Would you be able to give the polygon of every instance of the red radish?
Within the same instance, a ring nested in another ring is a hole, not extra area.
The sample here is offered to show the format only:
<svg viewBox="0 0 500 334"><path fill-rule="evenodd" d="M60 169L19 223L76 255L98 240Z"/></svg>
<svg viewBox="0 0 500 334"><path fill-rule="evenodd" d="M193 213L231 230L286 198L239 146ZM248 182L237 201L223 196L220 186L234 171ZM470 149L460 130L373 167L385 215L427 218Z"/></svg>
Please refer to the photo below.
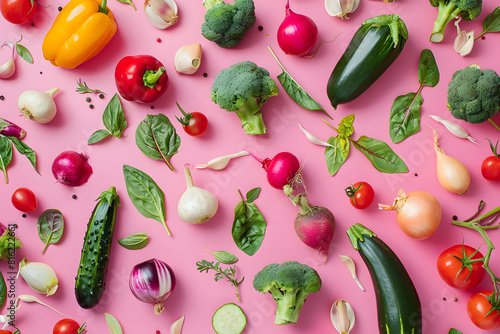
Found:
<svg viewBox="0 0 500 334"><path fill-rule="evenodd" d="M299 161L296 156L291 153L287 152L281 152L275 155L274 159L264 158L266 159L261 159L255 156L249 152L252 157L261 163L264 170L266 170L268 183L273 187L278 189L282 189L286 185L290 184L300 169L300 165Z"/></svg>
<svg viewBox="0 0 500 334"><path fill-rule="evenodd" d="M294 13L289 6L289 0L287 0L285 8L286 17L279 27L277 35L278 43L281 49L287 54L302 56L309 56L309 53L316 43L318 36L318 28L312 19L304 15Z"/></svg>
<svg viewBox="0 0 500 334"><path fill-rule="evenodd" d="M313 248L324 254L326 258L335 230L335 218L331 211L324 207L316 206L312 206L305 194L300 194L298 198L298 204L300 212L295 219L295 230L300 239L308 246Z"/></svg>
<svg viewBox="0 0 500 334"><path fill-rule="evenodd" d="M74 151L65 151L58 155L55 159L52 165L52 172L57 181L68 186L78 186L87 182L93 171L88 162L88 156L85 154L81 154Z"/></svg>

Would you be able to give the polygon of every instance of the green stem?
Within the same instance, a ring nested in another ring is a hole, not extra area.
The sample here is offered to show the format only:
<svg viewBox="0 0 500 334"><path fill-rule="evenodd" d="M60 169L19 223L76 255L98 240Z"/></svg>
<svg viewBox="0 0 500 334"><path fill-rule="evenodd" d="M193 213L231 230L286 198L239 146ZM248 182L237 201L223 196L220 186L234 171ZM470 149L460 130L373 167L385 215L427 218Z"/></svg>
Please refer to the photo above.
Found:
<svg viewBox="0 0 500 334"><path fill-rule="evenodd" d="M489 31L483 30L481 34L480 34L476 37L473 39L476 40L480 38Z"/></svg>
<svg viewBox="0 0 500 334"><path fill-rule="evenodd" d="M160 78L165 72L165 67L161 67L156 71L147 70L143 76L143 81L145 86L150 88L154 88L157 82Z"/></svg>
<svg viewBox="0 0 500 334"><path fill-rule="evenodd" d="M101 6L99 8L98 12L102 13L106 15L109 13L109 9L107 7L107 0L102 0Z"/></svg>
<svg viewBox="0 0 500 334"><path fill-rule="evenodd" d="M44 254L50 243L53 233L52 229L48 237L44 248L42 252L42 256Z"/></svg>
<svg viewBox="0 0 500 334"><path fill-rule="evenodd" d="M494 122L491 118L488 118L488 120L496 129L500 131L500 126Z"/></svg>

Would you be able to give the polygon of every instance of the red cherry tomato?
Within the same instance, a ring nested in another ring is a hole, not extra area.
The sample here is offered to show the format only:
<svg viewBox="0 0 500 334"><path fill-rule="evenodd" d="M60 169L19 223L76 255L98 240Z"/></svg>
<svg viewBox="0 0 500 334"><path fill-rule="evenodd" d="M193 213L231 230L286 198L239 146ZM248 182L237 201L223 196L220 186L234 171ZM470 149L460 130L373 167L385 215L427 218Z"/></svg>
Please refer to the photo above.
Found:
<svg viewBox="0 0 500 334"><path fill-rule="evenodd" d="M68 319L63 319L56 323L53 330L53 334L78 334L83 332L85 325L84 323L80 328L80 325L74 320L70 319L66 318Z"/></svg>
<svg viewBox="0 0 500 334"><path fill-rule="evenodd" d="M176 116L176 118L183 126L184 131L189 135L197 137L203 135L207 130L208 126L208 122L207 117L203 114L199 112L195 112L187 113L182 109L178 103L177 104L178 108L182 113L184 117L180 118Z"/></svg>
<svg viewBox="0 0 500 334"><path fill-rule="evenodd" d="M477 250L467 245L460 245L460 244L451 247L442 252L438 258L437 263L437 269L439 274L445 283L452 287L460 289L470 289L475 287L480 283L484 276L486 271L482 266L484 262L475 262L470 264L472 267L472 272L465 266L463 266L461 261L455 257L462 259L469 257ZM478 251L471 259L478 259L484 256Z"/></svg>
<svg viewBox="0 0 500 334"><path fill-rule="evenodd" d="M6 330L2 330L4 329L0 330L0 334L12 334L12 331Z"/></svg>
<svg viewBox="0 0 500 334"><path fill-rule="evenodd" d="M30 0L1 0L0 10L3 16L8 22L15 24L23 24L29 22L33 17L36 11L37 7L37 3L33 1L33 6Z"/></svg>
<svg viewBox="0 0 500 334"><path fill-rule="evenodd" d="M28 212L35 211L37 207L37 200L35 195L30 189L24 188L18 188L13 194L11 200L14 207L20 211L24 212Z"/></svg>
<svg viewBox="0 0 500 334"><path fill-rule="evenodd" d="M483 162L481 166L481 172L484 178L488 180L495 181L500 181L500 157L497 152L498 144L498 140L494 147L492 142L488 140L490 144L491 149L493 153L493 156L488 156Z"/></svg>
<svg viewBox="0 0 500 334"><path fill-rule="evenodd" d="M488 313L492 310L492 305L488 299L484 296L490 297L493 292L487 290L476 293L472 295L467 304L467 311L469 316L471 320L475 325L481 329L486 330L500 328L500 316L498 308L493 309L492 313Z"/></svg>
<svg viewBox="0 0 500 334"><path fill-rule="evenodd" d="M364 182L358 182L353 185L345 189L346 193L350 199L351 204L358 209L365 209L371 205L374 199L374 191L372 187L368 183Z"/></svg>

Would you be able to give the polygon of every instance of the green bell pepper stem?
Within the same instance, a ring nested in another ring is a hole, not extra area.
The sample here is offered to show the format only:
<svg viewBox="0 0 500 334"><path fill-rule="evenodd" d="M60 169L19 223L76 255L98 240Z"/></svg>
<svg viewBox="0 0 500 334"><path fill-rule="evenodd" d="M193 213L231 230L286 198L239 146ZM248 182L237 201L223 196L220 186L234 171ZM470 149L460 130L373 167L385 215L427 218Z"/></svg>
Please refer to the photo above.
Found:
<svg viewBox="0 0 500 334"><path fill-rule="evenodd" d="M164 67L160 67L157 71L148 70L144 73L143 77L143 81L145 86L150 88L154 88L157 82L161 76L165 73L165 69Z"/></svg>

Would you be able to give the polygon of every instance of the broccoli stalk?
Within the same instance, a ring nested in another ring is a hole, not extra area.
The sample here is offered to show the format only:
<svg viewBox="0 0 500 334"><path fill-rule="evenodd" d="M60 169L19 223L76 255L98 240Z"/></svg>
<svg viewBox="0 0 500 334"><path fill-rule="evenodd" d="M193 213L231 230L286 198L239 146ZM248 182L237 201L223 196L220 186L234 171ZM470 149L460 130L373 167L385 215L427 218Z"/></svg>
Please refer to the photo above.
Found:
<svg viewBox="0 0 500 334"><path fill-rule="evenodd" d="M262 293L271 293L277 305L277 310L275 313L275 324L280 325L294 323L298 321L299 314L307 296L311 293L320 291L322 283L318 273L313 268L295 261L289 261L281 264L271 264L266 266L254 277L253 284L254 288Z"/></svg>
<svg viewBox="0 0 500 334"><path fill-rule="evenodd" d="M245 133L253 135L262 134L266 133L266 129L260 109L269 97L278 95L279 90L275 81L270 77L269 73L266 69L259 67L254 63L249 61L243 61L220 71L217 75L212 86L211 93L211 97L212 101L218 104L221 108L231 112L235 112L240 119Z"/></svg>
<svg viewBox="0 0 500 334"><path fill-rule="evenodd" d="M438 7L438 13L437 18L434 22L433 30L429 40L432 42L441 42L444 38L444 31L449 22L458 16L460 16L465 20L472 20L480 15L482 7L482 0L430 0L430 4L434 7Z"/></svg>

